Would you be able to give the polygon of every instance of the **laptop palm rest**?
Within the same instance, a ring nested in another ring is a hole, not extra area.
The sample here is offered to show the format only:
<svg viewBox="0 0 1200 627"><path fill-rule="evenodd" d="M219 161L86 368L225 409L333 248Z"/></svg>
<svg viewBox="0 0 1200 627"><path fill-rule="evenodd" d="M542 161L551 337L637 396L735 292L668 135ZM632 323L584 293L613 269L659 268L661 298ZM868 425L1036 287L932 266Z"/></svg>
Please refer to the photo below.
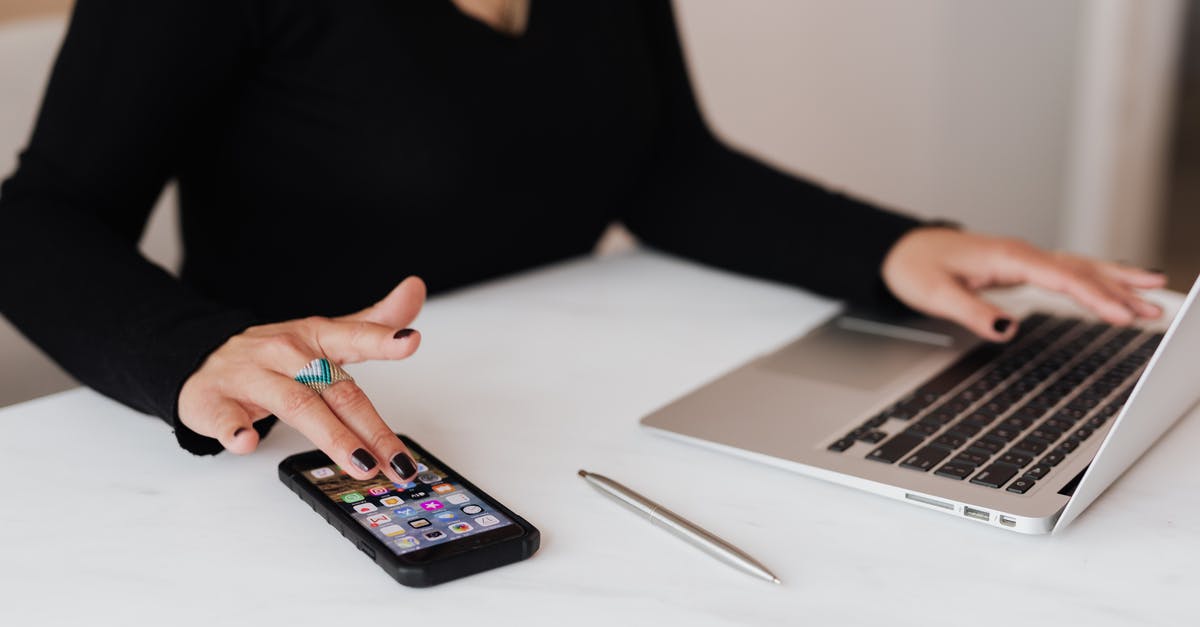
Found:
<svg viewBox="0 0 1200 627"><path fill-rule="evenodd" d="M881 390L910 372L914 364L922 362L932 354L944 351L944 347L939 347L930 342L902 338L882 326L878 332L862 327L850 327L839 319L817 329L796 342L764 358L760 363L762 367L787 375L869 391ZM948 345L953 343L952 338L942 335ZM843 415L848 418L855 416L851 413Z"/></svg>

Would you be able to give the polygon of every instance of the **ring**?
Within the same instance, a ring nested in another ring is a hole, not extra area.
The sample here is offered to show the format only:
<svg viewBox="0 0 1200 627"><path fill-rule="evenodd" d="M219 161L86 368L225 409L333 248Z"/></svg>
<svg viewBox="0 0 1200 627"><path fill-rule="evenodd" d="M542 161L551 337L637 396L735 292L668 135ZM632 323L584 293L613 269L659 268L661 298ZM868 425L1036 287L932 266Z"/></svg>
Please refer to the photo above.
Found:
<svg viewBox="0 0 1200 627"><path fill-rule="evenodd" d="M334 384L341 381L353 381L353 378L340 367L324 358L317 358L310 362L294 376L294 380L310 388L319 394Z"/></svg>

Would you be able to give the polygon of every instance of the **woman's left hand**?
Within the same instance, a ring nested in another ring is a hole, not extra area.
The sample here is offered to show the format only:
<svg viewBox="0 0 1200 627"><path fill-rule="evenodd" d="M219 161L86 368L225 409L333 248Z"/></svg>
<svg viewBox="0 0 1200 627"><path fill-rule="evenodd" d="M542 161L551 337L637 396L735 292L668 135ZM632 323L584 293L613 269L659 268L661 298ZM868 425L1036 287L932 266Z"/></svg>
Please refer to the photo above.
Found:
<svg viewBox="0 0 1200 627"><path fill-rule="evenodd" d="M1016 333L1016 325L1011 316L978 295L977 291L986 288L1027 283L1067 294L1109 323L1127 325L1140 318L1156 318L1162 315L1161 308L1143 299L1136 290L1162 288L1167 280L1162 274L1122 265L1056 252L1045 251L1020 240L984 236L942 227L920 227L901 237L888 253L882 267L882 276L889 289L903 303L926 314L955 321L986 340L1007 341Z"/></svg>

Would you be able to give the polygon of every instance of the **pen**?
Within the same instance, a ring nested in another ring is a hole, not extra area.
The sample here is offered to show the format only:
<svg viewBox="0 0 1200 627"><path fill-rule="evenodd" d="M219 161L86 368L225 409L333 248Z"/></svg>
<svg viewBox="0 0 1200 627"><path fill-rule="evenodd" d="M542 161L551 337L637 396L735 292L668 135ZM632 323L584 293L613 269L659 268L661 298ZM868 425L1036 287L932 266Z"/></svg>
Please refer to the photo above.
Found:
<svg viewBox="0 0 1200 627"><path fill-rule="evenodd" d="M688 521L621 484L602 475L579 470L578 475L601 492L663 527L675 535L699 548L714 557L736 568L754 576L778 584L782 582L763 565L742 551L713 534Z"/></svg>

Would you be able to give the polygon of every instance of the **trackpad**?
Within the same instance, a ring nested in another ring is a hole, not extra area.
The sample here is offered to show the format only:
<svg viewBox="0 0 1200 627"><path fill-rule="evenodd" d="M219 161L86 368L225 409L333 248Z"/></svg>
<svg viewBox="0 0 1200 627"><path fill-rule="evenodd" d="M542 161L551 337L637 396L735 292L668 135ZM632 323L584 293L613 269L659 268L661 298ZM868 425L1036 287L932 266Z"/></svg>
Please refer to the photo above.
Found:
<svg viewBox="0 0 1200 627"><path fill-rule="evenodd" d="M933 355L942 354L951 349L924 342L847 328L834 320L763 359L761 365L776 372L864 390L876 390L886 386Z"/></svg>

